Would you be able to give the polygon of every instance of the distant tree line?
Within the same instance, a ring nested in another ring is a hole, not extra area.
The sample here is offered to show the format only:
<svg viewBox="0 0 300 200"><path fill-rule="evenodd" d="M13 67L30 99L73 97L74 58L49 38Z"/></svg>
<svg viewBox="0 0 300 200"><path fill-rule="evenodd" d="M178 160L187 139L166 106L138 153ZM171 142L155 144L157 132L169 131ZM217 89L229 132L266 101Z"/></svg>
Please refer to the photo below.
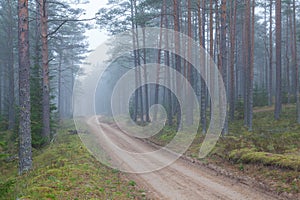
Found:
<svg viewBox="0 0 300 200"><path fill-rule="evenodd" d="M176 47L176 41L181 38L175 38L176 55L167 51L148 49L143 49L143 44L137 40L137 28L147 29L147 27L156 27L167 28L187 34L199 43L199 47L206 49L217 65L222 75L226 90L228 102L227 116L223 132L224 134L228 133L228 123L237 118L244 118L244 125L251 131L253 127L253 106L275 106L273 117L279 121L283 103L291 103L296 104L295 118L300 124L299 79L299 47L300 35L299 31L300 19L298 15L300 3L295 0L273 0L269 1L259 0L165 0L161 1L151 0L110 0L106 7L99 10L99 18L98 23L101 29L107 30L110 34L114 35L133 28L133 43L138 49L128 56L127 61L135 69L138 65L156 62L170 66L185 76L197 92L199 103L201 107L201 127L204 134L207 129L207 120L210 115L210 97L206 86L202 78L193 71L193 67L178 55L181 47ZM131 114L134 121L145 123L149 121L149 106L159 103L166 107L169 125L178 125L180 117L178 106L170 91L158 86L145 85L136 91L132 98ZM162 72L158 65L157 70L157 83L168 82L180 91L180 80L173 81L168 79L168 72ZM124 67L126 62L124 58L122 61L114 63L112 72L105 75L111 81L120 75L116 71L115 66ZM143 85L141 77L147 80L147 67L143 67L143 70L136 70L136 81ZM193 123L193 115L191 110L185 114L186 119ZM166 42L166 37L160 35L160 41ZM102 111L108 113L110 107L106 106Z"/></svg>

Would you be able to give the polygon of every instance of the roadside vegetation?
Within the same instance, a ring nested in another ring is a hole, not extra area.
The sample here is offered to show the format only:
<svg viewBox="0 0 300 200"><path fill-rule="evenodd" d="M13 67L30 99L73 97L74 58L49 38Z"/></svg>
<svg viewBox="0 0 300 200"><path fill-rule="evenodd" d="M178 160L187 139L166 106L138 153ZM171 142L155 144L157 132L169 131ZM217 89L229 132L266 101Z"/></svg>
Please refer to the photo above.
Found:
<svg viewBox="0 0 300 200"><path fill-rule="evenodd" d="M300 193L300 126L296 121L294 117L296 111L295 106L288 106L283 108L282 118L278 121L274 120L274 114L273 109L267 107L256 109L254 113L253 125L253 132L249 132L247 128L244 127L242 115L236 114L241 117L229 125L229 134L220 138L214 149L207 158L201 160L206 163L211 163L226 169L255 178L257 180L267 185L278 193ZM158 134L150 139L160 145L164 145L170 141L175 135L175 129L172 127L166 127ZM197 159L200 147L204 137L200 132L186 153L187 156Z"/></svg>
<svg viewBox="0 0 300 200"><path fill-rule="evenodd" d="M85 148L76 134L70 134L68 130L74 130L73 123L69 122L64 124L54 137L53 142L51 144L39 149L34 149L33 153L34 169L20 176L18 174L18 165L16 147L15 148L17 139L12 137L12 132L0 132L0 141L9 141L0 144L0 199L35 199L39 200L44 199L104 199L145 199L145 191L138 189L135 182L126 178L121 172L109 168L99 163Z"/></svg>

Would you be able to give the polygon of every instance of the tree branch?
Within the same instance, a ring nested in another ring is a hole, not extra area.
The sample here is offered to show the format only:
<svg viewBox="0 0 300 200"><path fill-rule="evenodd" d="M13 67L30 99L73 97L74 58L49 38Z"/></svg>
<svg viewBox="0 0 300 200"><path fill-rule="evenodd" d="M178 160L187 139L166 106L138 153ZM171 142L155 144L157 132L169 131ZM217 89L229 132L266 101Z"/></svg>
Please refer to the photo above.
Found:
<svg viewBox="0 0 300 200"><path fill-rule="evenodd" d="M66 20L62 22L55 30L50 33L47 34L47 39L48 37L49 36L54 34L67 22L69 22Z"/></svg>

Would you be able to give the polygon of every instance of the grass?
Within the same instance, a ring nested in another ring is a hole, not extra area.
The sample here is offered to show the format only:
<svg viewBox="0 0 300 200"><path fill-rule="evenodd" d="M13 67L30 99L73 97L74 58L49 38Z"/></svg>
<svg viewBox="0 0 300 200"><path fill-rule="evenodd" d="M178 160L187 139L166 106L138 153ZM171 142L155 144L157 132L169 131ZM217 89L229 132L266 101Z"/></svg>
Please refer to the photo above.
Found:
<svg viewBox="0 0 300 200"><path fill-rule="evenodd" d="M296 111L295 106L285 106L280 120L275 122L273 113L271 109L264 108L265 112L255 112L253 122L253 131L249 132L243 125L243 120L237 120L230 124L229 129L229 134L219 139L218 143L208 157L201 161L208 162L254 177L258 180L266 183L274 188L279 193L283 192L296 193L300 193L300 125L296 123ZM165 127L160 133L151 138L152 141L160 145L165 145L176 135L175 130L170 127ZM201 133L199 133L186 153L189 156L197 159L201 145L204 138Z"/></svg>
<svg viewBox="0 0 300 200"><path fill-rule="evenodd" d="M130 180L126 180L121 172L109 168L101 164L91 156L81 142L78 136L68 134L68 129L74 129L71 122L65 124L58 132L53 143L46 147L40 150L35 150L33 159L34 163L34 169L25 175L18 176L17 169L18 164L16 160L9 162L4 159L0 160L0 168L1 172L0 179L0 199L54 199L119 199L145 199L145 193L139 190L134 182Z"/></svg>

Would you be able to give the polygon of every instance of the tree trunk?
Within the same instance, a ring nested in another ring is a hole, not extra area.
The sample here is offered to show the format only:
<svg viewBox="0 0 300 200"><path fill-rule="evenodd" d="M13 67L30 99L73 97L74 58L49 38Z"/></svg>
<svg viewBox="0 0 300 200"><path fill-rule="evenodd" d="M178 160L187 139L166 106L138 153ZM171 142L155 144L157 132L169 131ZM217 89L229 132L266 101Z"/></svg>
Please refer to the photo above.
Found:
<svg viewBox="0 0 300 200"><path fill-rule="evenodd" d="M137 65L138 67L137 58L136 41L135 30L134 13L134 9L133 0L130 1L131 9L131 19L132 37L133 46L134 52L133 50L134 55L134 59L135 75L135 83L137 87L138 85L138 76ZM136 89L135 93L134 98L135 96L134 106L133 121L137 122L138 106L138 92Z"/></svg>
<svg viewBox="0 0 300 200"><path fill-rule="evenodd" d="M145 27L142 28L143 34L143 45L144 49L143 47L144 64L144 74L145 84L146 82L145 87L145 110L146 118L146 122L150 122L149 109L149 94L147 82L148 78L147 71L147 65L146 67L147 61L147 55L145 47L146 42L145 33Z"/></svg>
<svg viewBox="0 0 300 200"><path fill-rule="evenodd" d="M167 92L167 111L168 125L171 126L173 125L172 106L172 93L170 89ZM171 88L171 82L170 63L170 55L169 51L165 50L164 55L165 64L167 67L166 76L167 80L167 84L168 88ZM168 16L165 16L164 21L164 28L166 28L165 35L165 43L166 47L164 48L168 49L169 47L169 33L167 30L169 25L168 24ZM168 1L164 0L163 5L164 3L163 7L164 13L167 13L167 2Z"/></svg>
<svg viewBox="0 0 300 200"><path fill-rule="evenodd" d="M282 65L281 58L281 47L282 49L281 41L282 37L281 30L281 0L276 0L276 7L275 11L276 15L276 91L275 106L275 110L274 115L276 120L279 120L281 112L282 102L282 78L281 67L282 69L281 63Z"/></svg>
<svg viewBox="0 0 300 200"><path fill-rule="evenodd" d="M221 68L222 75L225 87L226 94L228 94L227 91L228 91L227 82L228 78L227 77L227 47L226 36L227 32L226 27L227 27L226 20L226 15L227 17L226 11L227 9L226 2L227 4L226 0L222 0L221 3L221 44L220 48ZM227 134L228 132L228 123L227 108L226 111L226 115L224 127L223 132L223 134Z"/></svg>
<svg viewBox="0 0 300 200"><path fill-rule="evenodd" d="M210 4L209 11L210 9L209 18L209 28L210 38L209 36L210 40L210 49L209 47L210 51L208 52L210 52L210 56L213 57L213 44L214 46L213 39L213 33L214 35L213 26L213 2L214 1L210 0ZM205 6L204 4L203 6Z"/></svg>
<svg viewBox="0 0 300 200"><path fill-rule="evenodd" d="M50 139L50 93L49 72L49 68L48 47L48 25L47 23L48 19L48 15L47 11L48 7L46 1L47 0L39 0L40 8L40 21L41 19L40 25L42 45L42 53L43 83L43 102L42 106L43 116L43 124L42 135L46 140L48 143Z"/></svg>
<svg viewBox="0 0 300 200"><path fill-rule="evenodd" d="M155 91L155 95L154 104L158 104L159 102L159 93L160 83L161 63L161 58L162 38L162 33L164 14L164 6L163 4L161 11L160 31L159 40L159 46L157 52L157 65L156 78ZM157 106L154 111L154 115L153 117L155 122L157 119Z"/></svg>
<svg viewBox="0 0 300 200"><path fill-rule="evenodd" d="M58 72L58 108L59 118L62 119L63 115L62 98L62 91L61 93L62 89L62 60L63 54L62 56L62 51L60 51L59 54Z"/></svg>
<svg viewBox="0 0 300 200"><path fill-rule="evenodd" d="M188 42L188 45L187 56L190 61L192 58L192 47L191 40L193 39L192 26L192 19L191 8L192 10L191 4L191 0L187 0L188 16L188 35L190 39ZM188 102L187 108L187 112L186 121L188 125L192 125L194 120L193 111L193 104L194 104L192 95L192 91L189 89L187 89L187 104ZM192 80L192 67L190 63L188 61L187 63L187 79L190 84L193 85Z"/></svg>
<svg viewBox="0 0 300 200"><path fill-rule="evenodd" d="M233 0L232 4L231 5L231 18L230 27L231 25L230 32L230 39L231 45L230 43L231 48L230 59L230 79L231 77L230 84L230 112L229 110L230 116L230 120L232 121L234 120L235 102L235 75L234 71L235 59L235 49L236 43L235 45L236 37L236 23L237 5L237 0Z"/></svg>
<svg viewBox="0 0 300 200"><path fill-rule="evenodd" d="M295 90L296 100L297 118L297 123L300 124L300 105L299 88L299 68L297 54L297 39L296 34L297 36L296 23L296 5L295 0L293 0L293 28L292 33L293 31L293 36L294 50L292 51L296 52L293 54L293 63L295 71Z"/></svg>
<svg viewBox="0 0 300 200"><path fill-rule="evenodd" d="M268 94L268 75L269 77L268 70L268 52L269 54L268 50L267 41L268 37L267 32L267 3L269 2L265 1L264 6L264 21L265 25L264 38L264 47L265 51L264 55L265 59L265 80L264 84L265 83L264 87Z"/></svg>
<svg viewBox="0 0 300 200"><path fill-rule="evenodd" d="M244 27L244 36L243 43L244 49L243 47L244 59L244 125L249 128L249 104L250 106L249 99L250 99L249 95L249 91L250 85L249 87L251 77L250 72L251 58L250 51L251 53L250 34L250 27L251 15L251 11L250 0L246 0L245 14Z"/></svg>
<svg viewBox="0 0 300 200"><path fill-rule="evenodd" d="M203 30L205 27L205 8L204 10L205 4L205 0L199 0L198 5L198 24L199 40L200 48L204 48L205 50L205 41L204 36L205 32ZM201 87L201 95L200 99L201 107L201 114L200 118L202 129L202 133L205 134L206 134L207 129L206 112L207 104L206 106L206 101L207 91L205 81L200 77L201 83L200 81ZM206 62L206 58L204 57L202 58L200 58L201 65L205 68L204 69L202 76L206 76L206 70L207 70L205 66ZM202 14L201 11L201 4L202 6Z"/></svg>
<svg viewBox="0 0 300 200"><path fill-rule="evenodd" d="M136 39L137 51L137 66L139 66L138 71L137 69L138 77L138 85L141 86L142 86L142 77L141 70L140 65L141 67L140 55L140 51L139 46L140 48L139 41L138 31L135 32L136 36L137 40ZM144 113L143 108L144 110L143 99L143 91L142 87L141 87L137 89L139 94L140 108L140 118L142 123L144 123ZM134 10L136 17L137 15L137 9L136 0L134 0ZM138 28L138 24L136 20L135 21L135 29L137 30Z"/></svg>
<svg viewBox="0 0 300 200"><path fill-rule="evenodd" d="M270 0L270 21L269 39L270 40L269 43L270 47L269 52L269 82L268 99L268 103L270 107L273 103L273 27L272 29L273 23L272 15L273 11L273 0Z"/></svg>
<svg viewBox="0 0 300 200"><path fill-rule="evenodd" d="M15 82L14 75L14 57L13 40L14 42L13 33L13 28L14 24L11 3L11 1L9 0L7 2L9 8L8 13L9 22L8 33L8 43L9 53L8 57L9 77L9 95L8 114L8 128L9 130L13 130L15 126L15 87L14 80Z"/></svg>
<svg viewBox="0 0 300 200"><path fill-rule="evenodd" d="M255 0L253 0L252 3L252 15L251 34L251 42L250 63L249 70L250 74L249 81L249 98L248 115L249 113L248 121L248 125L249 131L252 131L253 127L253 89L254 71L254 56L255 32Z"/></svg>
<svg viewBox="0 0 300 200"><path fill-rule="evenodd" d="M291 90L290 81L290 65L289 48L289 18L290 14L287 14L286 17L286 40L285 57L286 73L286 86L287 98L287 102L289 105L290 101ZM288 8L290 11L290 4L288 4Z"/></svg>
<svg viewBox="0 0 300 200"><path fill-rule="evenodd" d="M28 0L18 0L18 36L19 44L18 42L19 50L19 101L20 105L19 122L19 174L22 174L32 168L32 156L31 137L30 104L30 68L29 45L29 27L28 4Z"/></svg>
<svg viewBox="0 0 300 200"><path fill-rule="evenodd" d="M179 17L179 5L178 0L174 0L174 5L173 9L174 15L174 21L175 39L175 64L177 72L176 79L176 91L178 96L181 96L181 82L180 77L178 74L179 73L181 72L181 61L179 53L180 53L180 37L178 33L180 32ZM180 129L181 119L181 115L180 106L178 102L176 106L177 124L177 128Z"/></svg>
<svg viewBox="0 0 300 200"><path fill-rule="evenodd" d="M217 84L216 82L215 84L215 71L214 67L210 67L213 65L210 63L213 59L218 65L216 58L215 59L217 49L217 45L216 45L214 49L214 36L213 23L214 25L213 17L214 19L213 14L214 10L213 9L213 2L214 1L210 0L209 5L209 48L209 52L211 59L205 61L207 64L208 62L209 69L208 67L210 78L211 91L211 96L213 96L216 90L215 88ZM218 0L216 0L215 3L215 15L216 15L215 19L216 26L215 35L216 37L215 38L216 44L217 42L218 36L217 38L218 32L218 8ZM207 46L205 44L205 23L202 24L203 34L203 46ZM202 19L203 17L203 22L205 22L205 10L204 8ZM205 9L206 1L203 1L203 5ZM212 105L210 102L210 112L212 109L211 107ZM200 84L205 84L202 80L202 83ZM206 129L208 128L206 127L205 127Z"/></svg>

